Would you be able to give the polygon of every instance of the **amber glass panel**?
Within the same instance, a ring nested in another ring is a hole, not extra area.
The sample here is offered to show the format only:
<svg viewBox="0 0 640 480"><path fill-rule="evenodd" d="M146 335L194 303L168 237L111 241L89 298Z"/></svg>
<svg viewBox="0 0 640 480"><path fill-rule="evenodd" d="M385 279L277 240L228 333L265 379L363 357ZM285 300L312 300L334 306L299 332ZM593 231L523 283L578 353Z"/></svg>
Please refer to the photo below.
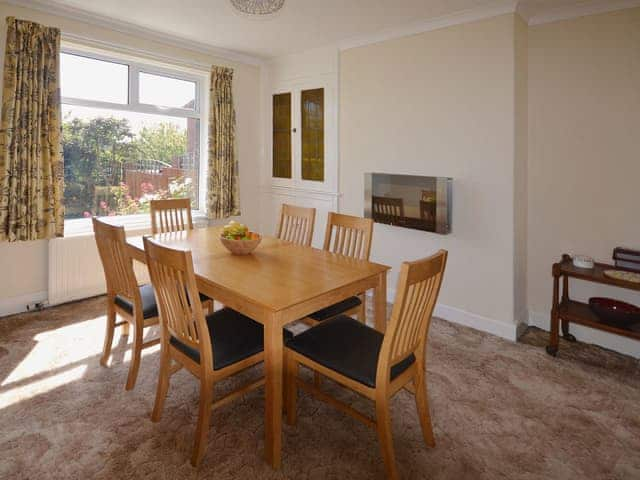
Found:
<svg viewBox="0 0 640 480"><path fill-rule="evenodd" d="M302 149L302 179L316 181L324 181L324 88L310 90L305 90L301 92Z"/></svg>
<svg viewBox="0 0 640 480"><path fill-rule="evenodd" d="M291 93L285 93L281 94L273 95L273 177L282 178L291 178L292 174L291 124Z"/></svg>

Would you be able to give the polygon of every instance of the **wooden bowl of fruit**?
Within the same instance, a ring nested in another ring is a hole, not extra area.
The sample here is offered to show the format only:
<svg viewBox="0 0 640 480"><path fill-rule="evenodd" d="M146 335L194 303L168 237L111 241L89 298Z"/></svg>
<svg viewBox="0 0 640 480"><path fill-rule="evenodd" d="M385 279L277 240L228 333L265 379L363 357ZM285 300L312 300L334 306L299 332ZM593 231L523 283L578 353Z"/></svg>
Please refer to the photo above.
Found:
<svg viewBox="0 0 640 480"><path fill-rule="evenodd" d="M224 227L220 239L223 245L234 255L246 255L251 253L258 246L262 239L262 237L257 233L249 231L248 227L240 223L232 221Z"/></svg>

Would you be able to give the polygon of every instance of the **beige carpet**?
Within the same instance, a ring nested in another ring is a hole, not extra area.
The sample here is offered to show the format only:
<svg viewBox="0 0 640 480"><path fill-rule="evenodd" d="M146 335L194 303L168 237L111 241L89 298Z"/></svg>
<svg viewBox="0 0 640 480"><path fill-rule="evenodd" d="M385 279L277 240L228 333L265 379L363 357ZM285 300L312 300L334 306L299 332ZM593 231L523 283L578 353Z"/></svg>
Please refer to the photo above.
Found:
<svg viewBox="0 0 640 480"><path fill-rule="evenodd" d="M189 463L198 397L198 383L184 371L173 377L162 422L154 424L149 420L156 384L157 349L143 357L138 384L133 392L124 392L128 361L123 342L116 347L111 369L99 367L98 359L103 339L103 298L99 298L0 320L0 479L125 479L136 478L161 479L372 479L384 477L375 432L303 394L299 403L299 425L295 428L283 427L283 469L275 473L263 461L263 393L260 389L243 399L214 412L207 453L199 470L194 470ZM518 345L436 319L429 342L428 380L437 447L427 450L423 444L412 396L403 391L393 401L394 438L399 469L405 479L640 479L640 362L590 345L562 343L559 358L553 359L544 353L545 333L531 329ZM340 396L372 415L372 405L349 392ZM232 386L228 383L219 386L221 391Z"/></svg>

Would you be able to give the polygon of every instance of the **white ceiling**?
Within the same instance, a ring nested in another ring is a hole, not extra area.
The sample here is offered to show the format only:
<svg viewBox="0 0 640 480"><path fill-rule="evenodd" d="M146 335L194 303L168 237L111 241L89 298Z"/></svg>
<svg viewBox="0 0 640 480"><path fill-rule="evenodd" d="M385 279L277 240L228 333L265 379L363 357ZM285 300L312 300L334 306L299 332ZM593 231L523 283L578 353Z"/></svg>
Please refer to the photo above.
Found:
<svg viewBox="0 0 640 480"><path fill-rule="evenodd" d="M586 3L594 4L593 0L510 0L286 0L284 8L278 13L266 18L248 17L235 11L228 0L14 0L13 2L45 8L61 7L66 12L90 14L130 24L210 46L264 58L299 52L312 48L339 43L372 35L383 35L408 25L415 25L466 11L480 11L484 8L498 7L518 3L518 9L529 18L555 10ZM620 0L598 0L598 3L615 2Z"/></svg>

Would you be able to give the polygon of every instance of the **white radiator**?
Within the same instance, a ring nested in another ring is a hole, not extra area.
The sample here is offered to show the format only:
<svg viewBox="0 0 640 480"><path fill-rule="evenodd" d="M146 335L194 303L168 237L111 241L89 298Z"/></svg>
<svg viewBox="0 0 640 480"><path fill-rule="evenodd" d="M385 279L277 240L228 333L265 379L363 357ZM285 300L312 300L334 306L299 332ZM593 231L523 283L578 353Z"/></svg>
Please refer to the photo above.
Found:
<svg viewBox="0 0 640 480"><path fill-rule="evenodd" d="M50 240L48 250L48 304L53 305L104 294L106 290L103 270L93 234L89 235L75 236ZM136 275L140 283L148 283L148 272L145 265L134 261L134 267Z"/></svg>

